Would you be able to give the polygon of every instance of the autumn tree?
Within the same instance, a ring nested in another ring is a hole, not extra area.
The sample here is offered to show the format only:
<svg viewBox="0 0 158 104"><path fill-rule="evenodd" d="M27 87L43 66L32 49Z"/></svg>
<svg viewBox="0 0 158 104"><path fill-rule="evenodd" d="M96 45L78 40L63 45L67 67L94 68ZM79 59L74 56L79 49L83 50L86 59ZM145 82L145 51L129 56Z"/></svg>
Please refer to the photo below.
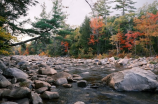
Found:
<svg viewBox="0 0 158 104"><path fill-rule="evenodd" d="M131 12L135 12L132 10L137 9L133 6L131 5L133 5L137 2L133 2L132 0L115 0L113 1L119 4L116 4L115 8L113 9L121 10L122 11L122 15L125 15L125 11Z"/></svg>
<svg viewBox="0 0 158 104"><path fill-rule="evenodd" d="M100 51L99 46L100 48L99 44L100 46L99 41L99 39L102 34L103 34L103 30L105 25L103 22L103 20L101 16L100 17L96 17L91 19L90 24L90 26L92 30L92 35L96 36L96 40L95 40L97 43L97 54L101 53L98 51ZM93 37L91 36L89 40L92 40Z"/></svg>
<svg viewBox="0 0 158 104"><path fill-rule="evenodd" d="M144 37L140 38L141 43L143 43L142 45L146 51L149 51L149 55L151 56L154 50L153 45L153 38L158 36L157 33L158 35L158 23L157 25L158 17L158 11L157 14L148 13L145 15L141 16L140 20L139 18L135 18L134 21L136 25L135 28L143 34L143 36ZM148 47L149 45L149 49Z"/></svg>

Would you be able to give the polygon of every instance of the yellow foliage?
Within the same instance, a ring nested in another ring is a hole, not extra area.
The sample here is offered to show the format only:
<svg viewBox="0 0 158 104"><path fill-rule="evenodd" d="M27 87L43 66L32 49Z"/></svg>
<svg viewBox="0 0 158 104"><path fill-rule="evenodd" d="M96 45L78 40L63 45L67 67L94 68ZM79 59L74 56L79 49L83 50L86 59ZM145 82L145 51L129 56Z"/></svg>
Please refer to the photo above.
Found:
<svg viewBox="0 0 158 104"><path fill-rule="evenodd" d="M9 55L10 53L8 51L4 50L0 50L0 54L3 55Z"/></svg>
<svg viewBox="0 0 158 104"><path fill-rule="evenodd" d="M45 56L48 55L44 52L42 52L38 55L41 56Z"/></svg>

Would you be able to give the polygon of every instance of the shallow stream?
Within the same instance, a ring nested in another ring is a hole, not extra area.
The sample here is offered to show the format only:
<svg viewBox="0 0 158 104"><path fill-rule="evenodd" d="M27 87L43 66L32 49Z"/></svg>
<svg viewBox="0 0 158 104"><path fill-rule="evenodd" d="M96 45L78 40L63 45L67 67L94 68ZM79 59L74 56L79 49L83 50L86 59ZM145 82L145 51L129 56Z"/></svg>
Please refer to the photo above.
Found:
<svg viewBox="0 0 158 104"><path fill-rule="evenodd" d="M73 74L77 74L83 77L83 79L87 81L88 82L88 86L84 88L78 87L77 88L77 83L73 82L74 83L71 83L73 87L71 88L63 88L62 86L58 87L57 88L60 95L60 98L55 100L45 100L44 103L47 104L73 104L78 101L81 101L85 103L86 104L158 104L158 93L150 92L120 92L116 91L109 87L102 84L101 81L102 78L111 73L114 72L118 71L123 70L123 68L119 68L115 70L111 70L111 68L102 68L101 66L97 65L90 66L92 65L87 66L83 65L78 65L80 66L70 66L66 68L69 69L69 73ZM90 86L93 85L99 85L99 87L97 89L96 87L92 88Z"/></svg>

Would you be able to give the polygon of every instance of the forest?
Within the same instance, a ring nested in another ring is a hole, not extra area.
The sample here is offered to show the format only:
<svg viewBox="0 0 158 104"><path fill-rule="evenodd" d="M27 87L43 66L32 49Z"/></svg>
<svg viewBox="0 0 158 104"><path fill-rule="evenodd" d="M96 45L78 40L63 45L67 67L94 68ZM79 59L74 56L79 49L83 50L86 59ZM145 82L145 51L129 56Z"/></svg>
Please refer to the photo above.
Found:
<svg viewBox="0 0 158 104"><path fill-rule="evenodd" d="M63 10L62 0L56 0L52 1L53 5L52 9L48 14L46 11L46 6L44 2L41 6L42 10L39 18L36 18L36 22L32 22L28 20L20 22L17 20L22 16L27 16L28 6L34 6L39 2L35 0L1 0L0 3L0 54L5 55L38 55L42 56L44 55L52 57L63 56L67 56L75 58L88 58L101 57L99 58L109 57L113 56L122 58L126 56L128 57L149 56L158 56L158 1L156 0L150 4L145 4L140 8L136 10L134 6L135 2L131 0L98 0L94 5L90 5L87 0L85 0L91 9L92 11L90 16L86 16L81 26L75 27L71 26L65 22L67 15ZM26 34L32 37L32 39L20 42L17 38L17 36ZM32 28L28 29L23 28L22 25L29 22L32 26ZM116 10L120 10L122 14L117 14L111 17L111 13ZM116 2L115 7L112 7L108 4Z"/></svg>

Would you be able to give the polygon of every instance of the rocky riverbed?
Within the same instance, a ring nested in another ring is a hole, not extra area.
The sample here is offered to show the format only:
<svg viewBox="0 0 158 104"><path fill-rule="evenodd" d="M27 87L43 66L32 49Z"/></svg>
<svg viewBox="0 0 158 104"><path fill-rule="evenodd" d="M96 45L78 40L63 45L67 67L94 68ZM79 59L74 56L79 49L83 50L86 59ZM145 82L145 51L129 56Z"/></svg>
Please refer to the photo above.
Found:
<svg viewBox="0 0 158 104"><path fill-rule="evenodd" d="M158 69L157 59L153 57L144 58L144 57L136 59L130 58L126 58L115 60L114 57L102 59L76 59L64 57L48 57L35 55L23 56L16 55L14 56L5 56L0 58L0 103L5 104L128 104L156 104L158 95L157 93L158 89L158 79L157 75Z"/></svg>

